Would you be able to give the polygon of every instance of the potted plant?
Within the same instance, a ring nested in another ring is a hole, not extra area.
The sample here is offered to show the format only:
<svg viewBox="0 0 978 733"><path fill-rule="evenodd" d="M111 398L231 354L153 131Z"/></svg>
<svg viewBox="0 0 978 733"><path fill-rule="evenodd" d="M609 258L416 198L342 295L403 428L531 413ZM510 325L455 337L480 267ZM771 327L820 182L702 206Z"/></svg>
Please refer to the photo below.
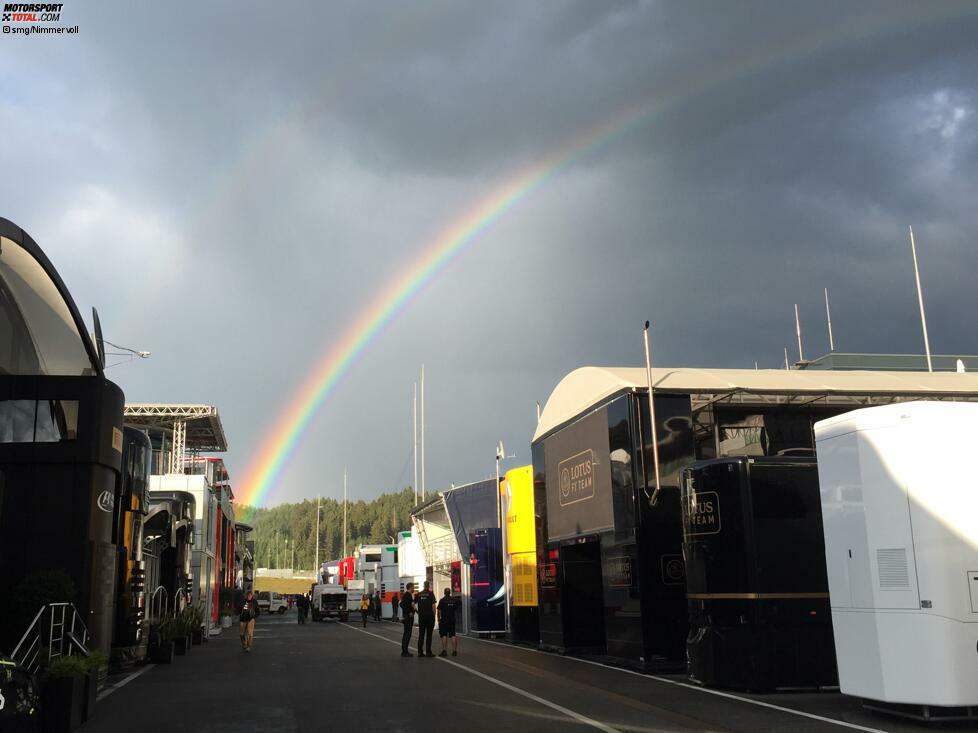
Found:
<svg viewBox="0 0 978 733"><path fill-rule="evenodd" d="M151 633L150 643L152 658L158 663L168 664L172 662L174 651L174 632L175 634L174 620L172 614L166 614Z"/></svg>
<svg viewBox="0 0 978 733"><path fill-rule="evenodd" d="M86 690L85 679L88 672L88 666L85 659L79 656L64 656L53 659L41 673L42 721L42 728L45 733L60 733L73 730L82 724L85 707Z"/></svg>
<svg viewBox="0 0 978 733"><path fill-rule="evenodd" d="M219 604L222 628L231 628L233 621L232 621L235 611L235 604L234 591L230 588L221 588L219 592Z"/></svg>
<svg viewBox="0 0 978 733"><path fill-rule="evenodd" d="M181 656L186 654L190 645L189 640L189 633L186 609L176 614L173 619L173 632L172 636L174 643L174 650L176 654Z"/></svg>
<svg viewBox="0 0 978 733"><path fill-rule="evenodd" d="M102 680L108 669L108 660L100 651L94 651L82 659L87 670L85 676L85 700L82 720L87 721L93 717L98 693Z"/></svg>
<svg viewBox="0 0 978 733"><path fill-rule="evenodd" d="M203 608L202 604L198 604L189 608L191 615L191 626L192 644L199 645L204 641L203 616Z"/></svg>

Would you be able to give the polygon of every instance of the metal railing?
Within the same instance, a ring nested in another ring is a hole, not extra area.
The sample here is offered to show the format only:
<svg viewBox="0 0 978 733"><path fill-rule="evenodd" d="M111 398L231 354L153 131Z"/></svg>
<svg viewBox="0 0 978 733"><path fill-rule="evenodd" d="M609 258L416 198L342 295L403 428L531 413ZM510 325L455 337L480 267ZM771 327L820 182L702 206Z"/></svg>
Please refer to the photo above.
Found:
<svg viewBox="0 0 978 733"><path fill-rule="evenodd" d="M54 603L41 607L11 655L14 661L32 672L36 671L46 654L48 664L57 657L79 653L85 656L89 655L88 645L89 637L87 628L75 606L70 603Z"/></svg>
<svg viewBox="0 0 978 733"><path fill-rule="evenodd" d="M165 587L160 584L154 591L150 599L149 609L150 611L150 622L158 621L162 618L164 610L168 610L169 603L168 593Z"/></svg>

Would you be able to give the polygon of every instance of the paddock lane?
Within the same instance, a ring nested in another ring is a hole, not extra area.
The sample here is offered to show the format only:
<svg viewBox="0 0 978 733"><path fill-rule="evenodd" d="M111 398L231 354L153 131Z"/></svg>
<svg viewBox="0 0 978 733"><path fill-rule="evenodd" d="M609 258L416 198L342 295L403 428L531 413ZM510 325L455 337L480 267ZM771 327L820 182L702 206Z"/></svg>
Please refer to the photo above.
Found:
<svg viewBox="0 0 978 733"><path fill-rule="evenodd" d="M404 658L399 657L400 624L370 622L365 634L357 625L335 623L297 625L292 612L282 617L260 617L252 654L242 653L233 629L168 665L155 665L116 689L109 688L97 706L95 718L80 729L86 733L132 731L170 733L175 729L213 733L309 732L368 726L386 733L441 730L490 731L595 731L630 733L669 731L843 731L856 729L679 686L680 677L661 680L504 644L462 638L462 654L455 660ZM864 729L894 731L923 730L914 725L870 715L838 694L757 696L753 699L841 720ZM168 715L154 714L153 699L161 700L158 710L177 711Z"/></svg>

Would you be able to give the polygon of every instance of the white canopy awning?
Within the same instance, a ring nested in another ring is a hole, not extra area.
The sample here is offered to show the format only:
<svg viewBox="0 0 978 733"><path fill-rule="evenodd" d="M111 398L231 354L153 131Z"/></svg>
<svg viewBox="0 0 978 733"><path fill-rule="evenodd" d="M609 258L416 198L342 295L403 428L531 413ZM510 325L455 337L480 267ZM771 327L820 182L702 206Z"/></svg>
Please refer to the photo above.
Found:
<svg viewBox="0 0 978 733"><path fill-rule="evenodd" d="M831 371L674 368L654 368L653 373L654 390L662 392L714 396L730 394L836 396L877 396L887 398L957 398L978 401L978 373L932 372ZM647 391L647 377L645 368L613 367L584 367L572 371L558 383L544 407L533 438L534 442L583 413L618 394L631 391Z"/></svg>

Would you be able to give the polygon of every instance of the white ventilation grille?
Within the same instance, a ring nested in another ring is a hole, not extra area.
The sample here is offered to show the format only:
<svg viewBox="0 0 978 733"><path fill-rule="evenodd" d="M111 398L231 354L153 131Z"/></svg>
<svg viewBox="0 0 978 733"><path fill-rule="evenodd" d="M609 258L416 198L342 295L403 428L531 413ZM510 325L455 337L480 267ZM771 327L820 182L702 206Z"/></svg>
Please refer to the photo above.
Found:
<svg viewBox="0 0 978 733"><path fill-rule="evenodd" d="M893 549L877 549L877 558L880 589L887 590L906 589L910 587L906 548L895 548Z"/></svg>

